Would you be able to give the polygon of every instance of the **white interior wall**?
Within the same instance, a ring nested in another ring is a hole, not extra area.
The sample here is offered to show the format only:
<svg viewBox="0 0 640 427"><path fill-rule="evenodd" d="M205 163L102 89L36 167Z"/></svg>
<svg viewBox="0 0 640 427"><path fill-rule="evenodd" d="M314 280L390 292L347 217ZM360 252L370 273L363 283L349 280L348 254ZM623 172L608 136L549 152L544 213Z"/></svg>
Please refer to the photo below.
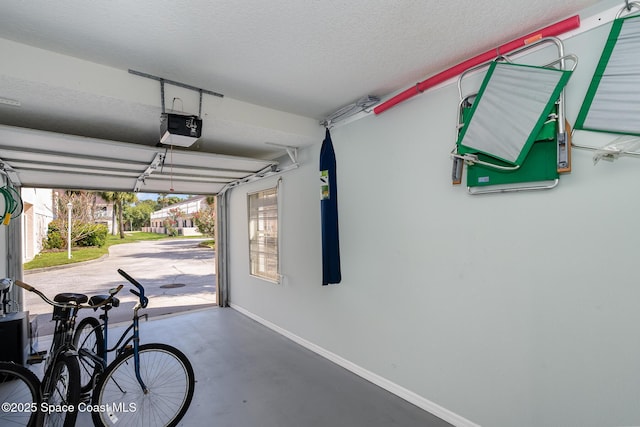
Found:
<svg viewBox="0 0 640 427"><path fill-rule="evenodd" d="M233 306L384 384L426 407L443 408L440 413L458 425L511 426L616 426L640 424L640 341L638 337L640 291L634 271L640 227L637 220L637 182L640 177L639 159L626 158L593 166L591 152L574 150L572 174L562 175L559 187L551 191L469 196L462 187L451 186L449 153L455 141L457 90L454 84L425 93L378 116L370 116L332 130L338 166L339 213L343 280L341 284L321 287L321 268L318 164L319 145L301 152L301 168L283 176L281 221L283 284L276 285L249 276L246 193L275 185L275 178L235 188L230 196L230 299ZM579 55L580 63L567 88L568 119L573 124L609 29L608 25L565 41L567 52ZM576 131L575 139L587 144L602 137Z"/></svg>
<svg viewBox="0 0 640 427"><path fill-rule="evenodd" d="M283 284L275 285L248 276L246 193L275 184L275 178L236 188L231 193L231 303L333 355L388 382L391 389L414 391L415 395L483 426L591 426L640 424L640 411L635 400L640 391L640 344L637 336L639 292L633 272L638 231L636 191L638 160L626 158L593 166L590 152L573 150L573 173L562 177L559 188L546 192L470 197L461 188L451 187L449 153L454 141L456 90L451 86L425 93L377 117L369 117L332 130L338 163L340 219L343 283L321 287L319 197L317 164L319 145L300 152L302 167L283 176L282 243ZM580 63L568 87L568 117L573 123L608 30L608 26L566 41L567 51L578 54ZM6 227L0 227L0 251L9 251ZM578 133L575 137L584 143L602 139L594 134ZM8 275L7 252L0 259L0 275Z"/></svg>

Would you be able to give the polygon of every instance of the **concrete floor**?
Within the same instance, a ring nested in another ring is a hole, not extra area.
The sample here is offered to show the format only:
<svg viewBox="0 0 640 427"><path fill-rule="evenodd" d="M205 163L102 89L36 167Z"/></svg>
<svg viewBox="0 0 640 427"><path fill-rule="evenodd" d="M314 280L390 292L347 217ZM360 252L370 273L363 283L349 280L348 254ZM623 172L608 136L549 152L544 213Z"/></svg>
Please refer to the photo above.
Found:
<svg viewBox="0 0 640 427"><path fill-rule="evenodd" d="M380 427L403 426L445 427L449 424L287 339L230 308L215 307L187 313L157 318L141 324L141 342L166 342L182 350L192 362L197 380L194 397L189 409L180 426L255 427ZM90 417L80 413L76 426L92 426ZM48 340L42 339L39 347L45 346Z"/></svg>

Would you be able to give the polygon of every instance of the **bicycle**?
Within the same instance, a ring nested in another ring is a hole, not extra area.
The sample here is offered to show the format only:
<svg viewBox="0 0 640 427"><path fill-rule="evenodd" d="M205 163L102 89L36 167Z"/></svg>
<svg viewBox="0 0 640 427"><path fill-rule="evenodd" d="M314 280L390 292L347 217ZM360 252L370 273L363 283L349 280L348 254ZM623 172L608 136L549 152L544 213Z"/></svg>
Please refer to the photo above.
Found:
<svg viewBox="0 0 640 427"><path fill-rule="evenodd" d="M140 315L139 310L146 308L149 301L141 284L119 268L118 273L138 289L129 289L138 299L133 309L132 321L113 347L109 348L108 343L109 309L119 305L119 300L102 306L104 313L98 317L102 322L93 317L84 318L77 326L74 339L77 345L83 380L83 386L87 389L93 388L91 404L93 422L97 426L129 425L138 426L147 425L151 427L165 426L169 427L177 425L189 408L195 388L195 377L191 363L181 351L170 345L158 343L140 344L139 322L141 317L147 318L146 314ZM91 297L90 302L96 304L104 301L104 294ZM115 358L111 363L107 363L107 357L110 352L115 352Z"/></svg>
<svg viewBox="0 0 640 427"><path fill-rule="evenodd" d="M36 375L24 366L8 361L1 361L0 366L0 402L2 406L0 413L0 425L26 426L30 427L35 426L39 423L39 404L41 397L40 389L41 385ZM8 297L14 282L8 278L2 278L0 282L0 318L9 313L8 306L13 303Z"/></svg>
<svg viewBox="0 0 640 427"><path fill-rule="evenodd" d="M32 427L39 426L41 422L41 413L40 409L41 395L40 389L41 383L35 374L25 367L11 362L0 362L0 402L2 405L0 412L0 425L21 426Z"/></svg>
<svg viewBox="0 0 640 427"><path fill-rule="evenodd" d="M53 339L45 365L43 378L41 382L41 394L38 402L38 410L42 412L42 418L46 426L53 426L74 427L77 416L80 399L80 367L76 350L73 344L73 337L78 310L84 308L96 308L101 305L82 305L88 301L87 295L76 293L59 293L52 300L29 284L16 280L14 284L30 292L35 293L53 307L53 319L55 323ZM38 353L38 357L31 359L31 363L39 363L46 359L43 355ZM111 297L119 292L123 286L110 290ZM109 302L103 300L102 305Z"/></svg>

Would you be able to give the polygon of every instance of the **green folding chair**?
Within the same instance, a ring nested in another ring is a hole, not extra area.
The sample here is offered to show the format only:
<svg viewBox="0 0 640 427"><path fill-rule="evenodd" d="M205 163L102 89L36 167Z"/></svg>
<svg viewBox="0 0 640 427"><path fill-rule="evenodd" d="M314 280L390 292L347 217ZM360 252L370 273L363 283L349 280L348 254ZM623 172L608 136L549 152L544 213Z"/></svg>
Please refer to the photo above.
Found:
<svg viewBox="0 0 640 427"><path fill-rule="evenodd" d="M559 46L559 58L543 66L517 64L503 56L488 64L488 69L477 93L462 98L461 81L465 74L461 75L459 82L461 101L459 113L457 142L453 152L454 162L453 178L455 184L461 181L463 163L467 163L467 186L470 193L475 194L490 192L542 189L555 187L558 182L560 164L568 161L559 156L567 150L567 138L562 93L578 61L574 55L564 56L561 42L556 39L542 39L540 43L552 42ZM565 69L567 60L574 62L572 69Z"/></svg>

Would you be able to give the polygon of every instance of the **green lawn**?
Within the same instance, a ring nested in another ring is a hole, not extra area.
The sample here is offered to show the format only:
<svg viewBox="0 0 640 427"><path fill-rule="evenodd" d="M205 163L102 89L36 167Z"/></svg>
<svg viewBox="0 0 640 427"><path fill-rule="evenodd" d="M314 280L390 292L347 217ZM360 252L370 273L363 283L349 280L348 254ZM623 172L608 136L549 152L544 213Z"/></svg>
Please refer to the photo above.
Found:
<svg viewBox="0 0 640 427"><path fill-rule="evenodd" d="M68 254L67 250L52 252L43 252L39 254L31 261L23 265L24 270L56 266L86 261L96 259L108 254L108 247L116 244L129 243L142 240L156 240L166 238L171 238L166 235L162 234L139 232L125 233L125 238L121 239L117 236L108 235L106 245L100 248L96 247L86 247L88 248L76 247L72 247L72 258L68 260Z"/></svg>

